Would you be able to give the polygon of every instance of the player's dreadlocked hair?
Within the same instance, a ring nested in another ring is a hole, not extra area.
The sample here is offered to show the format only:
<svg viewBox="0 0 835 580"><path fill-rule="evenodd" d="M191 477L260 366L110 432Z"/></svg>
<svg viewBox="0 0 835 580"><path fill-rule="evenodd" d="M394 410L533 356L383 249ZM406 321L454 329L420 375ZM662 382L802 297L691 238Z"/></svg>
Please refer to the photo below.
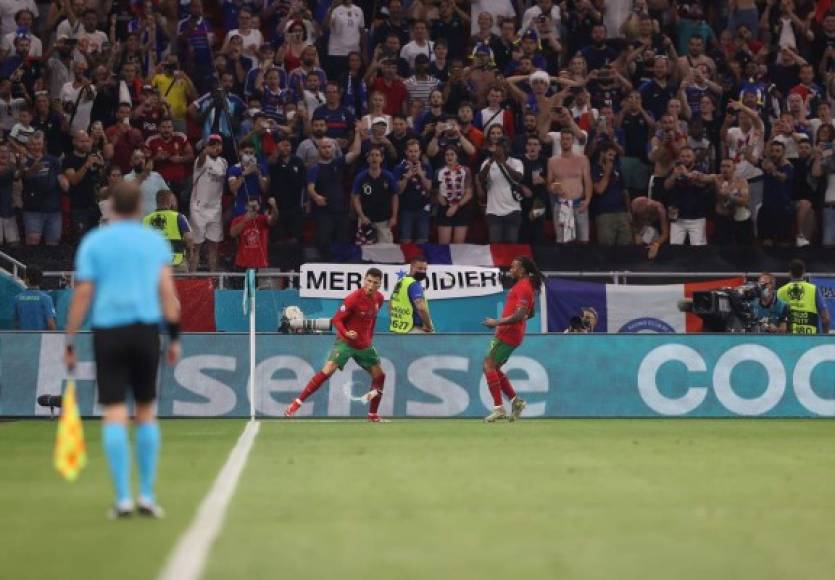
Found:
<svg viewBox="0 0 835 580"><path fill-rule="evenodd" d="M519 262L528 274L530 281L535 292L538 293L541 288L543 280L543 276L538 267L532 259L525 256L520 256L514 259Z"/></svg>
<svg viewBox="0 0 835 580"><path fill-rule="evenodd" d="M536 294L538 294L541 288L543 280L543 275L533 260L525 256L520 256L514 259L523 267L527 274L534 291L534 302L531 307L528 317L528 319L533 318L535 314L535 310Z"/></svg>

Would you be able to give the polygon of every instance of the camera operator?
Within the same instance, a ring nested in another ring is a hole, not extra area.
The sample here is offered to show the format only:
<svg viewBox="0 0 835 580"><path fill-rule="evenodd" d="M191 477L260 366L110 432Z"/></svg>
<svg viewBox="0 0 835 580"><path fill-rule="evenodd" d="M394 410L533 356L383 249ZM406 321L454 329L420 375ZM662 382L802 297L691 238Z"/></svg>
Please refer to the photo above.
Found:
<svg viewBox="0 0 835 580"><path fill-rule="evenodd" d="M93 153L91 140L86 131L81 130L74 133L73 138L73 151L65 156L63 163L63 173L69 182L69 193L71 213L71 226L78 240L89 230L96 226L99 221L99 210L96 196L96 192L102 179L102 173L105 163L103 157L97 153Z"/></svg>
<svg viewBox="0 0 835 580"><path fill-rule="evenodd" d="M580 315L572 317L569 322L569 327L562 333L594 333L598 320L598 314L595 308L589 306L587 307L582 307Z"/></svg>
<svg viewBox="0 0 835 580"><path fill-rule="evenodd" d="M232 75L224 72L221 76L221 87L205 94L189 106L189 112L193 118L202 124L203 134L203 140L206 141L210 135L217 134L223 138L223 156L231 162L238 160L234 141L239 121L247 107L242 99L231 92L234 86L234 79Z"/></svg>
<svg viewBox="0 0 835 580"><path fill-rule="evenodd" d="M763 273L758 279L758 285L760 289L760 296L750 301L749 306L760 333L787 333L788 306L784 301L777 297L776 288L776 280L771 274Z"/></svg>

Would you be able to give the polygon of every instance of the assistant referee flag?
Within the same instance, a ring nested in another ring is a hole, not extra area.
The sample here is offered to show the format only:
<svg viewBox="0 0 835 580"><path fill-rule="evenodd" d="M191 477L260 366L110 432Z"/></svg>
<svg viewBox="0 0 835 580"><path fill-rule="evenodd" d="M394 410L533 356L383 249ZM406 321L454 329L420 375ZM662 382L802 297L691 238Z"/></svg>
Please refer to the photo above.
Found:
<svg viewBox="0 0 835 580"><path fill-rule="evenodd" d="M62 410L58 425L54 453L54 462L56 470L68 481L74 481L86 464L87 460L86 448L82 424L75 396L75 384L73 379L69 379L62 400Z"/></svg>

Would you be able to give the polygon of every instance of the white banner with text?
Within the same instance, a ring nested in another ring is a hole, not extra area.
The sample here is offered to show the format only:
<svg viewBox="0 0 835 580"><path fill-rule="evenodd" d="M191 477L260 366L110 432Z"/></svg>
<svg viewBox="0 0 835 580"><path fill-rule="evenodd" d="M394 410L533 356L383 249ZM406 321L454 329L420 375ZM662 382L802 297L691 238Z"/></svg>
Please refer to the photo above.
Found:
<svg viewBox="0 0 835 580"><path fill-rule="evenodd" d="M300 297L305 298L319 298L342 299L349 293L361 287L363 279L369 268L376 267L383 272L381 291L388 300L399 279L408 274L408 265L331 264L304 264L301 269L300 284ZM503 291L502 274L498 268L448 265L430 265L427 272L427 277L423 284L429 300L462 298L495 294Z"/></svg>

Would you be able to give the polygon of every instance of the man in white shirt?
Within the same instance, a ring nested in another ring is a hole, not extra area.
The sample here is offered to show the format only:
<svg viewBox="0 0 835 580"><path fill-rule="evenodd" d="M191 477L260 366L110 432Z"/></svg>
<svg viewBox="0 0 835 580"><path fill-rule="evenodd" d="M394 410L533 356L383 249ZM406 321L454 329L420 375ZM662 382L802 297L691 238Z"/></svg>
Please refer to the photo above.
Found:
<svg viewBox="0 0 835 580"><path fill-rule="evenodd" d="M190 271L198 271L200 256L200 246L207 241L207 258L209 271L217 271L218 261L218 243L223 241L222 208L221 200L225 185L228 166L227 160L221 156L223 141L220 135L214 134L208 137L206 146L195 161L193 179L193 185L190 206L190 219L194 241L195 250L191 255Z"/></svg>
<svg viewBox="0 0 835 580"><path fill-rule="evenodd" d="M29 10L34 17L39 17L39 12L37 6L34 0L0 0L0 35L4 36L12 32L17 30L16 16L20 10Z"/></svg>
<svg viewBox="0 0 835 580"><path fill-rule="evenodd" d="M87 61L73 61L72 66L74 80L64 84L60 93L60 102L62 103L64 112L70 123L71 132L86 130L89 126L93 104L96 94L96 89L86 76L87 68ZM147 213L154 210L156 206L155 196L154 198Z"/></svg>
<svg viewBox="0 0 835 580"><path fill-rule="evenodd" d="M412 40L403 47L400 52L400 57L407 61L411 70L415 69L415 59L419 54L426 55L430 63L435 61L434 48L434 44L428 38L428 28L425 21L419 20L414 22L412 29Z"/></svg>
<svg viewBox="0 0 835 580"><path fill-rule="evenodd" d="M328 78L339 78L347 69L347 55L353 51L361 52L366 28L364 13L360 7L353 4L353 0L343 0L341 3L334 2L324 20L324 28L329 31L328 54L328 65L327 70Z"/></svg>
<svg viewBox="0 0 835 580"><path fill-rule="evenodd" d="M66 36L75 39L79 33L83 30L82 21L82 15L85 8L85 0L70 0L69 11L66 19L62 20L58 25L56 29L56 37Z"/></svg>
<svg viewBox="0 0 835 580"><path fill-rule="evenodd" d="M4 131L10 131L14 125L18 122L20 111L27 107L26 99L13 97L11 93L11 82L8 78L0 79L0 128Z"/></svg>
<svg viewBox="0 0 835 580"><path fill-rule="evenodd" d="M521 200L514 191L522 191L512 186L522 182L524 169L522 161L508 156L508 144L502 140L495 144L492 156L483 162L479 175L479 190L481 199L486 198L486 216L490 243L517 243L521 224Z"/></svg>

